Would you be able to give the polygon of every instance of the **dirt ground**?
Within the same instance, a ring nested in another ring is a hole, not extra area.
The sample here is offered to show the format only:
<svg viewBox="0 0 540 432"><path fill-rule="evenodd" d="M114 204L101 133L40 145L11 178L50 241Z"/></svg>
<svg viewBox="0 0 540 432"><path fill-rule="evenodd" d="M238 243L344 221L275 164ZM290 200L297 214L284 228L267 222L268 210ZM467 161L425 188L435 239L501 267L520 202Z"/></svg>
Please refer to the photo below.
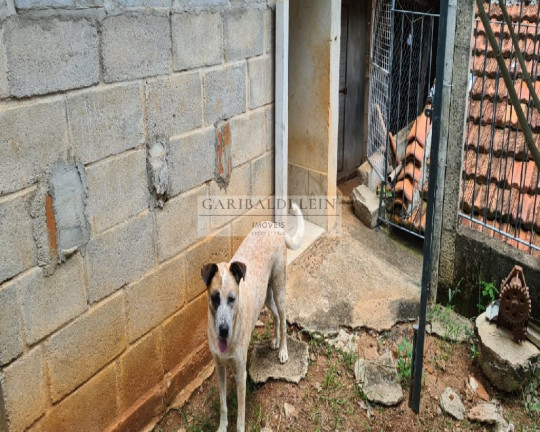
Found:
<svg viewBox="0 0 540 432"><path fill-rule="evenodd" d="M333 349L321 338L313 337L295 327L288 328L290 334L309 343L310 355L310 366L306 377L298 385L279 381L271 381L261 385L256 385L249 381L246 402L246 431L255 431L291 431L446 431L450 432L490 430L488 426L467 421L456 421L440 412L438 399L445 387L449 386L457 392L467 410L479 402L466 399L466 379L471 374L484 386L492 401L498 401L502 406L504 418L515 425L515 431L540 431L540 413L526 411L521 393L505 394L494 389L483 375L474 359L474 338L463 344L454 344L427 334L421 407L421 413L417 415L408 408L409 384L407 378L403 377L404 400L397 406L388 408L369 403L355 383L353 370L355 358L376 356L390 349L398 357L399 346L404 347L403 340L412 341L412 324L398 324L389 331L378 334L361 330L353 332L360 337L359 351L353 356ZM181 432L215 431L219 421L219 401L215 372L192 396L183 407L169 410L155 427L154 432ZM236 391L232 376L228 378L229 430L236 430ZM270 335L270 319L263 313L262 320L265 326L254 331L253 341L268 339ZM293 414L286 418L284 411L284 403L294 406ZM405 376L406 367L398 368Z"/></svg>

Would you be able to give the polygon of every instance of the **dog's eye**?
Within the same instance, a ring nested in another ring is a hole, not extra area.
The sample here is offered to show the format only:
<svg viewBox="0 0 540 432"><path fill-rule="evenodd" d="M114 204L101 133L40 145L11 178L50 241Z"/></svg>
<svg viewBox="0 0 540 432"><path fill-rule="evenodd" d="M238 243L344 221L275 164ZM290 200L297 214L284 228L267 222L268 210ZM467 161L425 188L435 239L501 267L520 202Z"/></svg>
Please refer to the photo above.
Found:
<svg viewBox="0 0 540 432"><path fill-rule="evenodd" d="M233 304L235 302L236 298L234 296L230 295L228 298L228 302L229 304Z"/></svg>
<svg viewBox="0 0 540 432"><path fill-rule="evenodd" d="M217 291L213 293L211 297L212 304L214 308L215 309L217 309L219 307L220 303L220 295Z"/></svg>

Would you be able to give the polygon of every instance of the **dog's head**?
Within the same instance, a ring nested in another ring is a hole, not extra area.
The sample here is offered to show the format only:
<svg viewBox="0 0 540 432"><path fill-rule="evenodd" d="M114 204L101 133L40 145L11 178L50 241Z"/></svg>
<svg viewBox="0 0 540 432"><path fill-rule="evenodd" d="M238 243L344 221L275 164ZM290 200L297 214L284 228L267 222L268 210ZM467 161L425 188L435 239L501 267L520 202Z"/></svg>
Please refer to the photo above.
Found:
<svg viewBox="0 0 540 432"><path fill-rule="evenodd" d="M204 265L201 270L201 275L203 280L207 287L207 295L211 316L214 322L216 333L218 337L218 347L222 353L227 350L229 338L231 334L238 306L239 288L240 280L245 279L246 271L246 266L244 263L235 261L230 263L212 263Z"/></svg>

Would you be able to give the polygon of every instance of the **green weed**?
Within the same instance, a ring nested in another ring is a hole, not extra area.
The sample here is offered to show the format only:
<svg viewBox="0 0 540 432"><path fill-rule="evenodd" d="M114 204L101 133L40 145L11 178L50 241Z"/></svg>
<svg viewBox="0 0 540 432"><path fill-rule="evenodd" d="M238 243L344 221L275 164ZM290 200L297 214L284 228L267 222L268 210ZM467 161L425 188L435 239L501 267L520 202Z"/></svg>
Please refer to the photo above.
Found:
<svg viewBox="0 0 540 432"><path fill-rule="evenodd" d="M487 282L481 279L479 281L479 297L477 305L478 311L482 312L486 310L487 305L494 301L497 297L499 293L499 290L496 285L494 281Z"/></svg>
<svg viewBox="0 0 540 432"><path fill-rule="evenodd" d="M407 382L411 379L412 357L412 353L413 345L403 338L398 347L398 352L397 367L398 375L402 381Z"/></svg>

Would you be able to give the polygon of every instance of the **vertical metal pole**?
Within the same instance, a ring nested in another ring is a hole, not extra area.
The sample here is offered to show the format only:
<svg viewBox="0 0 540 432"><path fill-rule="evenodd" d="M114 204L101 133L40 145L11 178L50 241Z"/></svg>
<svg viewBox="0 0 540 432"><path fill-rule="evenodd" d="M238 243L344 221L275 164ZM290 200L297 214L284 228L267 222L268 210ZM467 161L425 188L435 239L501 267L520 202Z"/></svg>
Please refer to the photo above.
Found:
<svg viewBox="0 0 540 432"><path fill-rule="evenodd" d="M287 186L288 182L287 173L288 175L288 69L289 47L289 0L277 0L276 5L276 57L275 102L275 198L287 200L288 196ZM275 222L279 223L284 222L287 214L287 206L280 210L276 204Z"/></svg>
<svg viewBox="0 0 540 432"><path fill-rule="evenodd" d="M448 0L442 0L440 4L439 36L437 52L436 71L436 83L434 101L431 158L426 219L426 228L424 244L422 280L418 332L414 348L414 363L412 367L412 381L410 403L410 407L415 413L419 413L421 391L425 334L427 308L432 262L432 239L433 233L435 200L437 188L439 149L441 126L441 119L444 73L444 66L446 51L446 43Z"/></svg>

